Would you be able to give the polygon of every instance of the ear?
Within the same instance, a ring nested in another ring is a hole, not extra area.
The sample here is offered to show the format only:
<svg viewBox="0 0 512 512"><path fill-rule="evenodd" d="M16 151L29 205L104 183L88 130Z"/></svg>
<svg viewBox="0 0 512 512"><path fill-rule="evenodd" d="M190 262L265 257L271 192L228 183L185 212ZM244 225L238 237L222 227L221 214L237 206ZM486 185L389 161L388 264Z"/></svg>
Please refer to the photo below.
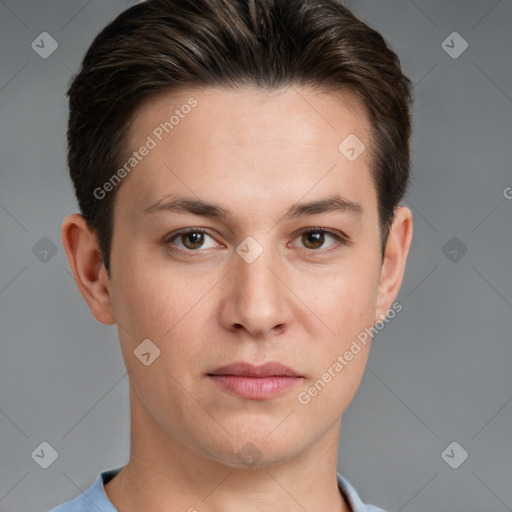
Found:
<svg viewBox="0 0 512 512"><path fill-rule="evenodd" d="M110 325L115 323L112 304L110 283L96 239L94 232L90 229L84 217L79 214L71 214L66 217L61 227L61 238L77 287L87 303L94 317L101 323Z"/></svg>
<svg viewBox="0 0 512 512"><path fill-rule="evenodd" d="M379 320L383 320L399 292L403 279L407 257L409 253L409 249L411 244L413 231L413 223L412 214L409 208L403 206L396 209L394 219L389 233L382 265L377 300L376 314L375 323Z"/></svg>

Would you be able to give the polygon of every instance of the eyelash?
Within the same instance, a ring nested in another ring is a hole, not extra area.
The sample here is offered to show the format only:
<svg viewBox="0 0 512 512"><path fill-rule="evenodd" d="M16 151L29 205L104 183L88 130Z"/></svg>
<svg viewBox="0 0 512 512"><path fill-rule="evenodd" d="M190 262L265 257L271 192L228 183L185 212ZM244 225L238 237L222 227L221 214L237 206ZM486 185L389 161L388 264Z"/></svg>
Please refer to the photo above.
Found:
<svg viewBox="0 0 512 512"><path fill-rule="evenodd" d="M201 249L194 250L188 249L184 249L176 247L172 247L172 241L184 234L197 233L203 233L213 238L206 229L197 227L198 228L185 228L176 232L165 238L164 243L169 246L169 250L173 251L191 254L198 253L198 254L202 253ZM301 231L294 240L304 234L311 233L318 233L327 234L333 237L340 245L349 245L349 238L345 236L324 228L316 227L309 227ZM304 250L314 253L326 254L340 247L335 247L325 250L304 248Z"/></svg>

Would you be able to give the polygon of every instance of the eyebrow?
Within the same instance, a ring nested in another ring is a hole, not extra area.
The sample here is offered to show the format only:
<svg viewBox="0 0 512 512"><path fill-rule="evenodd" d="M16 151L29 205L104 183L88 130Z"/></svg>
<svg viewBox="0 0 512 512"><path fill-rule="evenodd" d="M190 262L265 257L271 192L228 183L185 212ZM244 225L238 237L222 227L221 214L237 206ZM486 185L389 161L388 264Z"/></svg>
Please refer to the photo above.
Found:
<svg viewBox="0 0 512 512"><path fill-rule="evenodd" d="M231 212L220 205L189 197L175 197L166 201L168 196L165 196L151 206L143 210L145 214L160 212L190 213L196 215L217 218L231 219L233 215ZM363 207L358 203L345 198L339 194L336 194L323 199L304 203L298 203L292 206L285 214L282 218L290 219L324 213L331 213L335 212L359 216L363 213Z"/></svg>

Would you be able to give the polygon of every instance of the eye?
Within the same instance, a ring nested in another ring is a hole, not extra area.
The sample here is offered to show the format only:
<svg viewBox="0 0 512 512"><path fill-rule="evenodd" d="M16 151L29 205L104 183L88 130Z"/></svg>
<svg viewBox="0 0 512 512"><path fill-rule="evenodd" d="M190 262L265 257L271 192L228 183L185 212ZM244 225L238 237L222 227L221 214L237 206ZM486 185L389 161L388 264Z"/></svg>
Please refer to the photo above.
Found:
<svg viewBox="0 0 512 512"><path fill-rule="evenodd" d="M171 250L177 249L186 252L200 252L199 249L207 249L217 247L217 242L207 232L204 228L193 228L185 228L174 233L165 239L165 243L170 246ZM303 230L295 240L300 238L306 249L316 252L328 252L333 249L319 250L325 243L326 236L334 239L335 243L330 244L329 248L340 244L345 245L349 242L344 236L322 228L313 227ZM210 246L205 246L205 237L209 237L212 241Z"/></svg>
<svg viewBox="0 0 512 512"><path fill-rule="evenodd" d="M207 234L206 230L202 228L187 228L181 230L165 240L165 244L176 245L181 249L188 252L192 251L193 252L198 250L196 249L208 249L216 246L216 241L209 247L204 247L205 237L213 238ZM181 247L173 241L177 239L182 243Z"/></svg>
<svg viewBox="0 0 512 512"><path fill-rule="evenodd" d="M306 248L318 252L324 252L322 251L316 251L324 245L326 235L332 238L338 242L338 243L345 244L347 243L346 239L342 236L328 230L322 228L312 227L313 228L308 228L302 232L300 236L301 240ZM331 245L336 245L336 243Z"/></svg>

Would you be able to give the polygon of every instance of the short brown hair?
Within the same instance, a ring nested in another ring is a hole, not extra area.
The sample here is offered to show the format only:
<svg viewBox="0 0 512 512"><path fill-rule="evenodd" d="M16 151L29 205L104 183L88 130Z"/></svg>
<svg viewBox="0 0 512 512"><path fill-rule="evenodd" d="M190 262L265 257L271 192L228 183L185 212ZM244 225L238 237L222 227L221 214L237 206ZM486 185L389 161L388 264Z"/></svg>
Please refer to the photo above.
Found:
<svg viewBox="0 0 512 512"><path fill-rule="evenodd" d="M90 228L96 233L106 269L110 277L110 253L113 228L113 204L118 187L100 200L93 192L108 180L122 164L122 155L126 153L129 126L137 110L143 102L160 93L190 87L218 86L232 88L248 85L268 90L297 85L311 86L326 91L347 88L356 93L366 108L371 126L371 174L377 190L382 252L383 256L395 209L405 194L410 178L410 152L412 85L401 69L399 59L380 34L359 19L338 0L147 0L124 11L98 34L85 55L81 69L69 86L68 163L79 207Z"/></svg>

